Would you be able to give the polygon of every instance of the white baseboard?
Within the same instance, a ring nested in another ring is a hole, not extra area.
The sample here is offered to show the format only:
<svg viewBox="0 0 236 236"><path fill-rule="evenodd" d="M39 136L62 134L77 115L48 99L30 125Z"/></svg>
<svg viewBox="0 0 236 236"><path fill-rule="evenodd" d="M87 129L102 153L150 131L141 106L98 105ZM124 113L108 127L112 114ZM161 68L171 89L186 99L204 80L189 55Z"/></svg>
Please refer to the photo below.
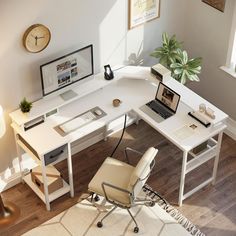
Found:
<svg viewBox="0 0 236 236"><path fill-rule="evenodd" d="M227 128L224 133L228 135L230 137L236 141L236 121L231 118L228 118L227 123L226 121Z"/></svg>

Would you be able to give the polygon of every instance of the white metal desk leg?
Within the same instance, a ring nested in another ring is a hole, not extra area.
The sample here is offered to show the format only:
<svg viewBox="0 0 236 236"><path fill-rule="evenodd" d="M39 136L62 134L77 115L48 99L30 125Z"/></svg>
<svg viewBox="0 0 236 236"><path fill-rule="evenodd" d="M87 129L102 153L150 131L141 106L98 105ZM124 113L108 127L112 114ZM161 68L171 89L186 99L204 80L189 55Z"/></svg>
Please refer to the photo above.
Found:
<svg viewBox="0 0 236 236"><path fill-rule="evenodd" d="M15 140L16 146L17 155L19 164L19 169L21 176L21 182L24 183L23 177L24 177L22 162L22 156L23 152L22 152L21 148L17 142L18 137L17 136L16 132L14 131Z"/></svg>
<svg viewBox="0 0 236 236"><path fill-rule="evenodd" d="M135 123L137 126L139 124L139 120L140 120L139 116L137 115Z"/></svg>
<svg viewBox="0 0 236 236"><path fill-rule="evenodd" d="M184 151L183 154L182 166L181 177L180 182L179 197L179 206L182 206L183 197L184 193L184 186L185 182L186 168L187 160L188 152L186 151Z"/></svg>
<svg viewBox="0 0 236 236"><path fill-rule="evenodd" d="M21 182L24 183L23 176L24 178L24 173L22 163L22 151L19 145L16 143L16 147L18 160L19 164L19 169L21 176Z"/></svg>
<svg viewBox="0 0 236 236"><path fill-rule="evenodd" d="M108 125L105 125L104 134L104 141L107 141L107 137L108 129Z"/></svg>
<svg viewBox="0 0 236 236"><path fill-rule="evenodd" d="M213 179L212 184L214 185L216 181L216 178L218 166L220 154L221 145L222 141L223 131L219 133L218 138L217 146L216 155L214 163L213 172L213 176L212 174Z"/></svg>
<svg viewBox="0 0 236 236"><path fill-rule="evenodd" d="M68 169L69 181L70 189L70 193L71 197L74 197L74 192L73 179L73 175L72 162L71 149L71 145L72 144L68 143L68 159L67 157Z"/></svg>
<svg viewBox="0 0 236 236"><path fill-rule="evenodd" d="M44 190L45 199L46 207L47 210L50 211L49 193L48 192L48 185L46 173L46 169L45 165L44 158L43 156L40 157L41 161L42 175L43 178Z"/></svg>

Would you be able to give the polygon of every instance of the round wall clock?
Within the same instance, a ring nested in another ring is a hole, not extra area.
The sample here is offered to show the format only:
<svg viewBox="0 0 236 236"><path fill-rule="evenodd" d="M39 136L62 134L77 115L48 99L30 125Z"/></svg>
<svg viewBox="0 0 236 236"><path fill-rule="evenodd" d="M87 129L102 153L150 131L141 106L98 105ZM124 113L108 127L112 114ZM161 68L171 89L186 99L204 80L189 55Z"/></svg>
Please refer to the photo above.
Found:
<svg viewBox="0 0 236 236"><path fill-rule="evenodd" d="M49 29L45 26L41 24L35 24L31 26L25 31L23 38L23 44L27 51L34 53L36 53L41 51L45 49L49 43L51 38L51 34Z"/></svg>

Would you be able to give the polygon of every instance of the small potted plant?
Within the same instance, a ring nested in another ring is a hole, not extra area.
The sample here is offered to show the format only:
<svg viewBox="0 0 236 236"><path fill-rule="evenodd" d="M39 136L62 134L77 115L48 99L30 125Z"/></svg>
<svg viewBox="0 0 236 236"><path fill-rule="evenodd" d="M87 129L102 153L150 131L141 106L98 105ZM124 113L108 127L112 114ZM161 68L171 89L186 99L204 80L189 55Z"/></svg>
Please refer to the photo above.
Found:
<svg viewBox="0 0 236 236"><path fill-rule="evenodd" d="M22 101L20 102L19 106L21 110L23 113L27 113L30 112L30 111L32 107L32 102L28 102L25 97L24 97Z"/></svg>
<svg viewBox="0 0 236 236"><path fill-rule="evenodd" d="M202 58L200 57L189 59L187 52L184 50L182 50L182 42L178 42L175 36L169 37L167 33L163 33L162 36L162 46L155 49L155 51L150 55L156 58L159 58L159 62L170 70L171 72L172 77L183 84L185 84L188 80L195 81L199 81L199 79L198 75L201 71L201 68Z"/></svg>

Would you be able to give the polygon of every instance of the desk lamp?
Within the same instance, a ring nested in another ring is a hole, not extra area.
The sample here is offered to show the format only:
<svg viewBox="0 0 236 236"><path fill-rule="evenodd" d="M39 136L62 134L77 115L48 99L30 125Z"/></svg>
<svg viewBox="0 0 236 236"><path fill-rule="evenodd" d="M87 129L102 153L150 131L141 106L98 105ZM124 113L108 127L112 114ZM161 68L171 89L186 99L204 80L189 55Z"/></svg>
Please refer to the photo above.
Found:
<svg viewBox="0 0 236 236"><path fill-rule="evenodd" d="M19 208L15 206L15 204L9 202L5 202L5 206L2 199L1 194L0 195L0 228L1 228L8 225L12 223L20 216L20 212ZM6 129L4 120L3 115L3 110L1 106L0 107L0 139L4 134Z"/></svg>

